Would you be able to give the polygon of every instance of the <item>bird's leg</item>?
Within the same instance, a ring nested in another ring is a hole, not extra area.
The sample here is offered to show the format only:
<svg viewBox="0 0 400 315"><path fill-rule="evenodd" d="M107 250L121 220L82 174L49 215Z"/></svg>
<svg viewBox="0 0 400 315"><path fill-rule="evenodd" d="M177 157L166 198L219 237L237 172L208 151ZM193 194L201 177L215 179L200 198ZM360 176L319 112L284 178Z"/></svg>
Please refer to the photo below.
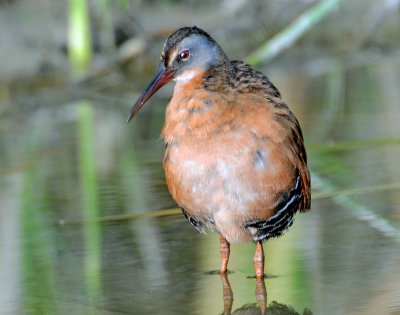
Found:
<svg viewBox="0 0 400 315"><path fill-rule="evenodd" d="M256 279L256 298L262 315L266 314L267 298L267 292L266 290L264 278L260 278L262 277Z"/></svg>
<svg viewBox="0 0 400 315"><path fill-rule="evenodd" d="M221 277L223 286L223 291L224 311L223 315L230 315L231 313L233 302L233 294L228 278L226 273L221 273Z"/></svg>
<svg viewBox="0 0 400 315"><path fill-rule="evenodd" d="M263 278L264 276L264 255L263 246L261 241L258 241L256 245L256 249L255 254L253 260L254 265L256 272L256 278Z"/></svg>
<svg viewBox="0 0 400 315"><path fill-rule="evenodd" d="M220 246L221 264L221 268L220 270L221 274L222 274L226 273L229 259L230 251L230 244L224 237L220 236Z"/></svg>

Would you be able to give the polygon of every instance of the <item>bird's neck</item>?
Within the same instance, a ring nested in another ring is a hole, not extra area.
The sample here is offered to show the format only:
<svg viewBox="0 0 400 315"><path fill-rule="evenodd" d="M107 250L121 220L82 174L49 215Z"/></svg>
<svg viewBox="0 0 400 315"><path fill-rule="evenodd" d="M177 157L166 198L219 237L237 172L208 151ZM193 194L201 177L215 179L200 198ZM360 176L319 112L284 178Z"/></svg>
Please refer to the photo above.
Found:
<svg viewBox="0 0 400 315"><path fill-rule="evenodd" d="M224 62L226 61L222 60L208 69L204 69L200 67L195 67L187 70L183 72L173 80L177 83L176 84L175 91L182 90L192 91L200 89L204 89L209 91L218 92L224 92L222 91L233 84L229 83L232 81L231 75L231 70L229 66L229 62Z"/></svg>
<svg viewBox="0 0 400 315"><path fill-rule="evenodd" d="M221 93L226 94L232 94L231 74L228 62L222 62L222 63L210 69L204 73L203 78L203 87L209 91Z"/></svg>
<svg viewBox="0 0 400 315"><path fill-rule="evenodd" d="M211 136L215 132L227 125L232 119L231 114L232 110L232 96L228 93L221 93L216 90L217 86L215 81L197 73L186 71L188 72L183 74L176 81L173 96L166 110L166 117L162 135L167 142L178 140L185 138L192 137L200 139L204 139Z"/></svg>

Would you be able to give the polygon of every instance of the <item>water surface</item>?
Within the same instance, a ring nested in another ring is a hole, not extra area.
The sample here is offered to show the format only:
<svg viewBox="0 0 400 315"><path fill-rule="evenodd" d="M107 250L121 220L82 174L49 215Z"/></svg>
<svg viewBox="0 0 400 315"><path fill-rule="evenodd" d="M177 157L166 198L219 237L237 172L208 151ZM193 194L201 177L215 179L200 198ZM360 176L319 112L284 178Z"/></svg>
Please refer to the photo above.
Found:
<svg viewBox="0 0 400 315"><path fill-rule="evenodd" d="M93 86L72 88L73 94L60 88L56 92L20 90L19 98L1 101L7 109L0 117L0 166L0 192L2 204L0 212L0 301L5 314L222 314L224 307L222 278L212 273L219 267L218 236L211 234L205 236L197 233L180 214L166 215L159 210L176 208L165 186L162 165L163 143L159 136L163 121L167 91L154 98L129 126L124 122L135 96L127 85L93 92ZM313 179L313 201L310 213L297 216L294 226L281 238L268 241L265 246L267 304L272 307L278 303L294 309L301 315L305 309L315 314L400 314L400 194L400 139L399 108L400 64L395 57L384 57L353 66L336 63L324 73L314 74L304 65L289 69L276 63L269 74L298 117L303 127ZM252 314L257 314L256 283L252 262L254 244L232 245L229 279L233 293L232 313L239 314L241 306L253 304ZM101 223L93 220L106 217Z"/></svg>

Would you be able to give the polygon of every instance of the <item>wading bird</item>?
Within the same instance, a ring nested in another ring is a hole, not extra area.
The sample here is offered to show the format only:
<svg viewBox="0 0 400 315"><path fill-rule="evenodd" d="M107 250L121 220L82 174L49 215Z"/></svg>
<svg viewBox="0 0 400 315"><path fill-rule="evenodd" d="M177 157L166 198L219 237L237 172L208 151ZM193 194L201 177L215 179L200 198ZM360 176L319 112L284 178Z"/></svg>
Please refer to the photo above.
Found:
<svg viewBox="0 0 400 315"><path fill-rule="evenodd" d="M252 241L257 244L253 261L258 279L264 275L264 256L262 242L270 238L279 236L292 225L294 215L298 210L305 213L310 207L310 177L301 128L297 119L283 100L279 91L263 74L242 61L230 60L217 43L202 29L195 27L184 27L173 33L167 40L162 50L160 65L153 79L133 106L128 119L128 123L155 92L170 81L175 81L173 96L166 110L165 122L162 133L165 143L164 166L167 185L172 196L189 222L200 232L215 231L220 235L221 273L226 273L230 251L230 243Z"/></svg>

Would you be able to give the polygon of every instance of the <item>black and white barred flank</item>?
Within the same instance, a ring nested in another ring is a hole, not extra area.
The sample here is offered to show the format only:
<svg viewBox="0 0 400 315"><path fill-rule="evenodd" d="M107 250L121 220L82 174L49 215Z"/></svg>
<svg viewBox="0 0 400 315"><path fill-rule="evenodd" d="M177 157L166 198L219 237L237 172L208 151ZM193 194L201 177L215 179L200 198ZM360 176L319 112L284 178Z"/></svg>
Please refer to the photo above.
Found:
<svg viewBox="0 0 400 315"><path fill-rule="evenodd" d="M294 218L293 217L297 211L302 198L301 179L300 175L298 175L295 185L290 191L290 192L281 198L276 206L276 210L273 216L271 216L268 220L264 221L260 221L246 225L246 229L248 229L252 235L254 241L264 241L272 237L277 237L283 234L293 223Z"/></svg>

